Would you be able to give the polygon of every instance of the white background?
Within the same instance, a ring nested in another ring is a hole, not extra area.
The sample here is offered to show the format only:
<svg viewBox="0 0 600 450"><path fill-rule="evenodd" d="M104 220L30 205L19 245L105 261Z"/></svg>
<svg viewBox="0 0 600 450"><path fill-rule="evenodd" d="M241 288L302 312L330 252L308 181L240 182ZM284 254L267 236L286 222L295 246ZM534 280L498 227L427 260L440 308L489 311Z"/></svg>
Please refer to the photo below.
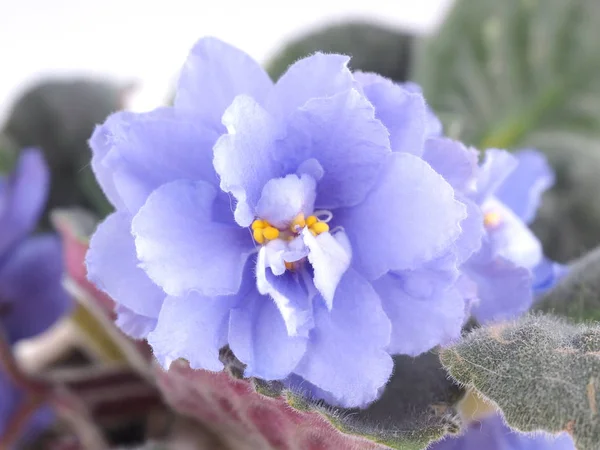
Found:
<svg viewBox="0 0 600 450"><path fill-rule="evenodd" d="M11 103L24 88L41 77L81 74L126 81L137 80L141 86L133 100L134 108L140 110L152 108L163 101L189 49L198 38L205 35L213 35L241 48L260 61L265 61L286 40L316 26L349 18L366 19L404 27L419 32L427 32L433 29L443 17L453 0L307 0L301 1L279 0L94 0L0 0L0 122Z"/></svg>

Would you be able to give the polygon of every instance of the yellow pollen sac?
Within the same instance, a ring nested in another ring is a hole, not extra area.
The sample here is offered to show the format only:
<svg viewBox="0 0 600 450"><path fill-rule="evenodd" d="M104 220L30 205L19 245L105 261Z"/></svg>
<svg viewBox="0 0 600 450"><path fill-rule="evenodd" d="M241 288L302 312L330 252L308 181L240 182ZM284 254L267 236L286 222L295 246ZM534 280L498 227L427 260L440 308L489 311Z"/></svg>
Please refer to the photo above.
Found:
<svg viewBox="0 0 600 450"><path fill-rule="evenodd" d="M295 269L295 266L293 262L290 262L284 261L286 269L291 271Z"/></svg>
<svg viewBox="0 0 600 450"><path fill-rule="evenodd" d="M265 238L263 235L263 230L261 229L254 229L253 234L254 239L257 243L262 244L265 242Z"/></svg>
<svg viewBox="0 0 600 450"><path fill-rule="evenodd" d="M489 212L484 215L484 225L487 227L492 227L492 228L497 226L501 223L502 219L501 215L499 213L495 212Z"/></svg>
<svg viewBox="0 0 600 450"><path fill-rule="evenodd" d="M290 225L290 230L294 233L296 233L306 226L306 223L305 218L303 213L299 213L296 217L292 222Z"/></svg>
<svg viewBox="0 0 600 450"><path fill-rule="evenodd" d="M316 222L309 228L313 235L318 235L322 233L330 231L329 230L329 226L327 223L323 222Z"/></svg>
<svg viewBox="0 0 600 450"><path fill-rule="evenodd" d="M310 228L315 224L318 222L318 218L315 216L309 216L306 220L306 226L308 226Z"/></svg>
<svg viewBox="0 0 600 450"><path fill-rule="evenodd" d="M268 226L262 230L262 235L268 240L273 240L278 238L280 233L278 229L271 226Z"/></svg>
<svg viewBox="0 0 600 450"><path fill-rule="evenodd" d="M257 219L251 224L251 228L254 230L262 229L268 226L268 225L265 220Z"/></svg>

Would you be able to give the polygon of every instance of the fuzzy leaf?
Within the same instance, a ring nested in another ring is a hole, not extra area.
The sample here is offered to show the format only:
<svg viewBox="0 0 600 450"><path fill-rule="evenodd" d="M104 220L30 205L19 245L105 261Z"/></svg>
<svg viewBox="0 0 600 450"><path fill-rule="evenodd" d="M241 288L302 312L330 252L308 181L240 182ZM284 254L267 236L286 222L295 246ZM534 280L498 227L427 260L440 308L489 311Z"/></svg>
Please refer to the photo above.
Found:
<svg viewBox="0 0 600 450"><path fill-rule="evenodd" d="M564 320L548 316L532 315L513 322L498 324L475 330L459 343L441 352L441 359L451 376L461 384L476 388L485 396L495 402L502 410L509 425L521 431L545 430L554 433L566 431L572 436L579 450L595 450L600 439L600 325L572 325Z"/></svg>
<svg viewBox="0 0 600 450"><path fill-rule="evenodd" d="M158 388L163 392L166 401L177 413L190 417L206 427L219 436L227 448L255 450L372 450L386 448L375 443L359 437L344 434L338 431L317 412L311 411L300 411L289 406L283 397L271 398L257 393L248 381L234 379L226 372L217 373L200 370L193 370L185 363L176 360L167 372L157 369Z"/></svg>
<svg viewBox="0 0 600 450"><path fill-rule="evenodd" d="M596 249L569 266L569 274L562 279L559 284L541 298L535 305L536 310L562 315L577 321L600 320L600 248Z"/></svg>
<svg viewBox="0 0 600 450"><path fill-rule="evenodd" d="M396 449L416 450L425 448L430 441L438 439L445 434L458 432L461 426L456 408L457 404L465 392L449 380L441 364L437 353L433 351L415 358L402 355L394 357L394 372L381 398L364 410L331 408L325 407L321 404L319 408L339 428L347 432L368 437Z"/></svg>

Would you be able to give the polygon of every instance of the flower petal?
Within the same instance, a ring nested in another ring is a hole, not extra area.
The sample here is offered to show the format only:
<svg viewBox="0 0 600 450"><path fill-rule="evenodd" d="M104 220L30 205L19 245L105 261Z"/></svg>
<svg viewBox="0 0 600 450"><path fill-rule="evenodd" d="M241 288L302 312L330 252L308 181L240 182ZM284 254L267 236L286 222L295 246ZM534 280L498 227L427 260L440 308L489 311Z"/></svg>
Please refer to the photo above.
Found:
<svg viewBox="0 0 600 450"><path fill-rule="evenodd" d="M486 199L494 194L505 181L510 174L516 169L518 162L516 158L511 154L504 150L492 149L487 149L485 153L485 158L483 163L478 172L477 183L477 191L473 198L479 204L483 203Z"/></svg>
<svg viewBox="0 0 600 450"><path fill-rule="evenodd" d="M313 325L311 301L315 294L306 280L307 276L302 271L298 272L286 271L276 276L267 260L267 249L264 245L259 252L256 267L256 277L257 287L260 294L270 296L274 301L286 325L288 336L306 336Z"/></svg>
<svg viewBox="0 0 600 450"><path fill-rule="evenodd" d="M476 283L478 302L473 307L473 315L482 323L508 319L515 317L528 310L532 303L533 298L532 291L532 276L529 270L501 257L497 257L486 263L469 262L464 268L465 274Z"/></svg>
<svg viewBox="0 0 600 450"><path fill-rule="evenodd" d="M470 256L477 252L481 248L482 242L482 237L485 235L483 214L479 206L462 194L458 194L457 199L466 206L467 212L466 218L460 223L461 233L454 244L454 254L456 255L458 264L462 263L468 260Z"/></svg>
<svg viewBox="0 0 600 450"><path fill-rule="evenodd" d="M249 226L255 217L255 208L261 196L263 188L270 179L286 175L282 161L285 154L276 142L284 136L283 130L267 112L254 100L247 96L237 96L223 116L223 124L227 127L228 133L223 135L216 143L214 147L214 167L220 178L220 186L223 191L231 193L236 199L235 219L240 226Z"/></svg>
<svg viewBox="0 0 600 450"><path fill-rule="evenodd" d="M113 142L111 149L101 162L103 177L107 173L111 174L114 188L133 216L139 209L146 201L151 192L163 184L181 179L194 180L201 180L217 186L219 181L212 165L213 154L212 148L217 139L218 134L189 117L177 112L172 108L162 108L152 112L137 115L133 121L124 115L125 124L111 123L111 129L106 133L112 133L109 139Z"/></svg>
<svg viewBox="0 0 600 450"><path fill-rule="evenodd" d="M418 156L422 155L426 138L427 126L427 111L425 101L420 93L412 93L399 85L379 75L372 73L355 72L354 75L357 81L362 85L362 89L365 95L375 108L375 115L386 127L390 134L391 151L410 153Z"/></svg>
<svg viewBox="0 0 600 450"><path fill-rule="evenodd" d="M116 212L107 217L98 227L90 242L90 247L86 256L86 261L88 277L98 288L105 292L118 303L134 313L151 318L157 318L166 295L163 290L151 281L143 270L138 267L139 263L136 253L134 241L130 231L131 225L131 218L126 212Z"/></svg>
<svg viewBox="0 0 600 450"><path fill-rule="evenodd" d="M374 287L381 298L383 308L392 323L391 339L388 351L392 354L404 354L416 356L438 345L446 343L460 336L461 330L466 318L465 302L460 294L452 287L442 290L427 298L419 298L412 295L403 287L411 281L412 272L400 275L388 274L373 283Z"/></svg>
<svg viewBox="0 0 600 450"><path fill-rule="evenodd" d="M26 240L16 247L5 259L0 270L0 302L7 310L6 315L0 316L10 341L14 343L18 340L34 336L44 331L69 311L73 303L62 285L63 267L62 245L59 239L53 235L40 235Z"/></svg>
<svg viewBox="0 0 600 450"><path fill-rule="evenodd" d="M314 271L314 284L321 294L326 303L327 307L331 310L335 293L339 282L343 275L350 266L351 257L352 257L350 245L348 239L343 231L339 231L334 234L327 232L321 234L315 237L311 233L306 227L301 234L305 244L309 249L308 259L312 266Z"/></svg>
<svg viewBox="0 0 600 450"><path fill-rule="evenodd" d="M375 400L391 374L393 366L392 359L384 349L389 345L391 325L381 306L380 299L370 284L353 270L349 269L344 275L338 286L331 311L323 303L315 302L315 327L311 333L306 354L294 371L298 375L318 387L330 393L335 400L337 405L345 407L361 407Z"/></svg>
<svg viewBox="0 0 600 450"><path fill-rule="evenodd" d="M118 304L115 310L117 316L114 323L126 334L131 337L138 340L147 338L148 334L153 331L157 323L157 317L149 317L142 315L136 313L122 305Z"/></svg>
<svg viewBox="0 0 600 450"><path fill-rule="evenodd" d="M254 244L248 230L211 221L212 209L217 192L214 187L203 181L196 182L181 180L164 185L153 192L133 220L132 227L138 257L148 276L168 294L174 296L186 295L188 291L193 290L204 296L231 295L238 292L242 278L243 269L249 255L254 252Z"/></svg>
<svg viewBox="0 0 600 450"><path fill-rule="evenodd" d="M571 438L566 431L556 435L540 431L525 433L510 428L499 413L474 422L460 435L448 435L441 440L431 444L428 450L482 450L486 449L493 450L577 450Z"/></svg>
<svg viewBox="0 0 600 450"><path fill-rule="evenodd" d="M496 192L496 197L511 209L519 217L526 223L530 223L534 219L536 211L541 201L542 194L554 184L554 174L546 158L542 153L532 150L526 150L515 154L519 163L516 168L504 181Z"/></svg>
<svg viewBox="0 0 600 450"><path fill-rule="evenodd" d="M316 207L329 209L356 205L363 200L376 181L390 151L388 132L381 122L375 118L375 112L372 105L356 90L350 90L330 97L310 100L289 119L291 128L288 142L294 141L295 168L308 158L316 158L324 170L324 174L317 187Z"/></svg>
<svg viewBox="0 0 600 450"><path fill-rule="evenodd" d="M27 149L22 151L14 171L0 188L0 241L0 256L6 252L24 238L34 229L43 210L46 202L49 185L49 174L42 153L36 149Z"/></svg>
<svg viewBox="0 0 600 450"><path fill-rule="evenodd" d="M350 57L342 55L330 54L325 54L318 52L295 63L282 75L275 85L268 98L267 109L275 117L284 119L313 98L326 98L356 87L356 83L350 71L347 67Z"/></svg>
<svg viewBox="0 0 600 450"><path fill-rule="evenodd" d="M440 255L455 242L461 231L459 224L466 216L466 207L455 199L452 187L424 161L412 155L403 153L394 153L388 156L384 169L378 177L377 183L364 202L355 207L336 211L335 221L343 226L352 244L353 256L353 265L361 274L369 279L376 279L391 270L411 269Z"/></svg>
<svg viewBox="0 0 600 450"><path fill-rule="evenodd" d="M443 135L443 126L441 122L430 107L427 104L426 123L426 127L427 131L426 133L428 137L439 137ZM411 82L406 82L401 84L408 92L414 93L423 94L422 89L417 83Z"/></svg>
<svg viewBox="0 0 600 450"><path fill-rule="evenodd" d="M229 345L238 359L247 365L244 373L245 377L257 377L267 380L279 380L288 376L296 366L304 354L307 346L307 337L289 336L286 325L277 307L271 298L261 295L256 291L252 291L243 301L238 308L231 310L229 329ZM300 285L296 285L296 289L302 289Z"/></svg>
<svg viewBox="0 0 600 450"><path fill-rule="evenodd" d="M192 112L211 124L217 129L221 129L220 118L236 96L243 94L249 95L259 102L263 101L272 87L272 82L269 76L259 64L248 55L242 51L213 37L207 37L198 41L192 49L180 74L175 101L175 107Z"/></svg>
<svg viewBox="0 0 600 450"><path fill-rule="evenodd" d="M262 194L256 208L257 216L267 221L272 225L280 229L287 228L298 214L302 213L307 217L311 214L314 209L314 205L316 194L316 182L311 176L307 175L298 176L293 173L282 178L275 178L268 181L262 190Z"/></svg>
<svg viewBox="0 0 600 450"><path fill-rule="evenodd" d="M436 172L443 176L446 181L455 189L465 193L473 189L475 184L478 166L478 152L474 149L465 147L462 143L446 138L433 138L426 141L423 159L431 165Z"/></svg>

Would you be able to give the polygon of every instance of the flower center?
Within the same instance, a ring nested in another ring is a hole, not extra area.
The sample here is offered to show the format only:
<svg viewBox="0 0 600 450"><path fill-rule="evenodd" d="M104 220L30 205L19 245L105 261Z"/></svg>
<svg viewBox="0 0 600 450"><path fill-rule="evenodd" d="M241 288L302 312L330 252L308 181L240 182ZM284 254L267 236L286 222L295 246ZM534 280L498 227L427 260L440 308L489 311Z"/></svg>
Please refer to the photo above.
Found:
<svg viewBox="0 0 600 450"><path fill-rule="evenodd" d="M494 228L498 227L501 223L502 221L502 217L500 213L496 211L491 211L484 214L484 226L487 228Z"/></svg>
<svg viewBox="0 0 600 450"><path fill-rule="evenodd" d="M251 225L254 239L257 243L262 244L277 239L282 239L288 241L292 240L300 234L304 227L308 227L309 231L315 236L325 232L329 231L329 226L326 222L322 221L315 215L311 215L305 219L304 213L299 213L294 219L288 227L282 229L274 227L266 219L256 219Z"/></svg>

